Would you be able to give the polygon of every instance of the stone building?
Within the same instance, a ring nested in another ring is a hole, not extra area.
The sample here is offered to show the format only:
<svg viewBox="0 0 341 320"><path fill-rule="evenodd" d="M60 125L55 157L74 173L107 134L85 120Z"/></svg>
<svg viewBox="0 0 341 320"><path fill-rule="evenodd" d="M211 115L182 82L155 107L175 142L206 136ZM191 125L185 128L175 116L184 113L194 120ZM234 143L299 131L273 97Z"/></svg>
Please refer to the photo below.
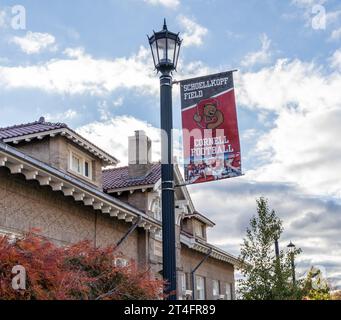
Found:
<svg viewBox="0 0 341 320"><path fill-rule="evenodd" d="M144 132L139 131L129 138L129 165L125 167L117 167L119 161L81 136L64 124L47 122L42 118L35 122L0 129L0 233L16 236L32 229L39 229L42 235L61 246L87 239L95 246L118 245L123 258L117 262L122 263L133 261L142 268L148 266L158 278L162 272L161 199L161 164L151 162L151 142ZM196 210L178 168L175 168L176 184L176 213L178 292L178 299L231 299L235 298L234 287L234 268L239 262L234 256L208 243L206 230L215 226L212 221Z"/></svg>

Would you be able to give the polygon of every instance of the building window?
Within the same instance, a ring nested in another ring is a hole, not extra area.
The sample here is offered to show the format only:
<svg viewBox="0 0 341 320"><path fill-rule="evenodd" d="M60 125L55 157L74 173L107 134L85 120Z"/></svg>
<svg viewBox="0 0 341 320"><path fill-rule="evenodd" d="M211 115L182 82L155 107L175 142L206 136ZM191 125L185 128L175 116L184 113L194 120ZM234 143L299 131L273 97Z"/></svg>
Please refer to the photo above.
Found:
<svg viewBox="0 0 341 320"><path fill-rule="evenodd" d="M72 170L80 174L82 174L81 160L78 156L73 153L72 154Z"/></svg>
<svg viewBox="0 0 341 320"><path fill-rule="evenodd" d="M88 161L85 161L84 164L84 175L89 178L90 176L90 165Z"/></svg>
<svg viewBox="0 0 341 320"><path fill-rule="evenodd" d="M200 238L205 238L205 229L204 225L198 222L195 222L195 227L194 225L195 231L194 229L195 233L195 236L202 237Z"/></svg>
<svg viewBox="0 0 341 320"><path fill-rule="evenodd" d="M186 283L186 275L185 273L181 273L180 277L181 285L180 283L181 287L181 293L184 294L187 288Z"/></svg>
<svg viewBox="0 0 341 320"><path fill-rule="evenodd" d="M220 294L219 285L219 281L217 280L213 280L212 284L213 296L214 299L218 299Z"/></svg>
<svg viewBox="0 0 341 320"><path fill-rule="evenodd" d="M162 221L162 212L161 199L158 197L154 199L152 203L151 210L155 219L159 221Z"/></svg>
<svg viewBox="0 0 341 320"><path fill-rule="evenodd" d="M179 285L180 289L180 294L179 299L182 300L188 300L192 299L193 294L192 290L188 289L190 288L190 284L188 280L189 278L189 274L187 273L180 273L179 277L180 281Z"/></svg>
<svg viewBox="0 0 341 320"><path fill-rule="evenodd" d="M197 300L205 300L205 295L206 297L205 290L205 278L200 276L196 276L196 287L197 295L196 293Z"/></svg>
<svg viewBox="0 0 341 320"><path fill-rule="evenodd" d="M91 179L92 171L92 161L84 156L80 155L80 154L73 151L70 151L70 166L69 166L71 170L72 171L77 174L85 177Z"/></svg>
<svg viewBox="0 0 341 320"><path fill-rule="evenodd" d="M232 284L228 283L226 285L226 300L232 300L233 296L233 288Z"/></svg>

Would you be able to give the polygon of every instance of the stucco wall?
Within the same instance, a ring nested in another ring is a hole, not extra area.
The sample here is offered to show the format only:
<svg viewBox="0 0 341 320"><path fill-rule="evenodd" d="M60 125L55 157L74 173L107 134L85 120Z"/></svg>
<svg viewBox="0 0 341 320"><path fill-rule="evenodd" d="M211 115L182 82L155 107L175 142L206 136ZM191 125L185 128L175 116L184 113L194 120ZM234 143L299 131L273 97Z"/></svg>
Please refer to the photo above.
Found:
<svg viewBox="0 0 341 320"><path fill-rule="evenodd" d="M37 182L31 181L26 181L22 175L12 175L7 168L0 168L0 228L8 229L17 232L24 231L28 231L33 228L40 229L42 234L58 244L65 244L74 243L83 240L90 240L94 245L101 246L116 244L132 225L118 220L75 201L70 197L66 197L60 192L53 192L50 187L41 187ZM146 239L144 229L138 229L123 243L120 249L125 256L138 262L144 262L147 254L146 250L143 250ZM141 244L138 247L138 239Z"/></svg>
<svg viewBox="0 0 341 320"><path fill-rule="evenodd" d="M141 190L137 190L130 194L130 192L126 191L120 195L111 194L115 196L122 201L123 201L147 213L148 209L148 193L146 192L142 192Z"/></svg>

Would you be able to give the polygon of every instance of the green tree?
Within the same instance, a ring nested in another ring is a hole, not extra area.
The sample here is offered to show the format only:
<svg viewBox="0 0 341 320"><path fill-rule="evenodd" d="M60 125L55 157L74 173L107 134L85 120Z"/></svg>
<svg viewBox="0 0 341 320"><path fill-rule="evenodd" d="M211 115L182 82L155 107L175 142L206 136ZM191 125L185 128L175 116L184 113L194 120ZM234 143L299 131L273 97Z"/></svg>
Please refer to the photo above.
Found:
<svg viewBox="0 0 341 320"><path fill-rule="evenodd" d="M280 251L278 259L275 254L274 247L275 239L279 239L283 231L282 221L276 215L275 211L269 209L267 200L263 198L257 199L257 215L250 220L250 225L247 229L241 250L240 260L242 261L240 268L242 274L242 278L239 282L238 287L238 293L242 299L251 300L277 300L302 299L301 284L299 281L294 286L292 282L291 254ZM293 253L294 257L298 255L302 250L296 249Z"/></svg>
<svg viewBox="0 0 341 320"><path fill-rule="evenodd" d="M303 288L305 295L304 299L309 300L330 300L332 299L330 291L330 287L328 283L327 279L324 278L322 273L320 269L315 267L311 267L309 271L305 280L304 286Z"/></svg>

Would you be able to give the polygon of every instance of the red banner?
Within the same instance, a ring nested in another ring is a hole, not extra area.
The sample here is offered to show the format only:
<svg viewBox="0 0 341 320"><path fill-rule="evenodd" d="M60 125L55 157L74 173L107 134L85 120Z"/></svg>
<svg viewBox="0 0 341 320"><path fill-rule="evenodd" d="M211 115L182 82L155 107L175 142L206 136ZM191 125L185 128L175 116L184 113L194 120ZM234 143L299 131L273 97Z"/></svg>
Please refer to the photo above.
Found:
<svg viewBox="0 0 341 320"><path fill-rule="evenodd" d="M224 179L242 175L241 170L241 159L240 146L233 78L233 71L208 76L181 81L181 92L183 135L185 168L185 179L187 183L191 184Z"/></svg>

